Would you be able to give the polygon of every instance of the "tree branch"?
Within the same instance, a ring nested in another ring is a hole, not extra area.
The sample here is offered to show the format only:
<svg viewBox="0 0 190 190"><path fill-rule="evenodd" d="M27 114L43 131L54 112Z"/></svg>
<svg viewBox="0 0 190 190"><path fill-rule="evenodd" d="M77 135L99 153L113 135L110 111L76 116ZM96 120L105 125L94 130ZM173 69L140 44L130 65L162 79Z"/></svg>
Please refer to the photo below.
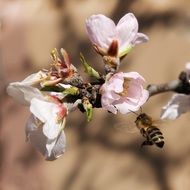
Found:
<svg viewBox="0 0 190 190"><path fill-rule="evenodd" d="M181 84L181 81L177 80L175 80L168 83L160 84L159 85L151 84L147 86L147 90L149 91L149 96L152 97L150 96L156 95L162 93L171 91L176 92L176 88L177 90Z"/></svg>
<svg viewBox="0 0 190 190"><path fill-rule="evenodd" d="M153 84L147 86L147 90L149 91L149 95L151 98L151 96L166 92L170 92L168 91L179 93L188 95L189 93L190 95L190 84L189 77L186 72L185 73L184 71L180 73L179 78L178 80L174 80L170 82L162 84L157 85Z"/></svg>

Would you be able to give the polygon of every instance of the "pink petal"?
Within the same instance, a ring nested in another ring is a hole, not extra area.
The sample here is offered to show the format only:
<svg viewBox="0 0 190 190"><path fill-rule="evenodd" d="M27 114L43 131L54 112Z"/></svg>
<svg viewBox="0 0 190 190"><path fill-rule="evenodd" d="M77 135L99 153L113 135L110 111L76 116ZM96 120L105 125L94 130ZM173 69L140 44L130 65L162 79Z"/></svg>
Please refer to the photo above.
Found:
<svg viewBox="0 0 190 190"><path fill-rule="evenodd" d="M98 46L99 47L103 48L107 50L109 47L111 43L115 38L116 40L116 27L113 21L107 17L103 15L99 14L97 15L93 15L86 20L86 26L88 35L92 43Z"/></svg>
<svg viewBox="0 0 190 190"><path fill-rule="evenodd" d="M132 45L137 45L138 44L147 42L149 40L148 36L142 33L137 33L137 34L135 38L132 42Z"/></svg>
<svg viewBox="0 0 190 190"><path fill-rule="evenodd" d="M104 98L104 97L109 100L109 103L111 103L116 100L120 99L120 95L116 94L115 92L111 91L109 91L109 90L105 92L102 97Z"/></svg>
<svg viewBox="0 0 190 190"><path fill-rule="evenodd" d="M138 105L131 104L133 103L129 101L122 102L121 100L121 102L116 104L115 106L121 114L126 114L132 112L130 111L134 111L134 112L139 110L140 106Z"/></svg>
<svg viewBox="0 0 190 190"><path fill-rule="evenodd" d="M111 91L106 91L106 92L102 94L101 101L102 108L103 108L115 114L117 113L117 109L113 106L113 104L115 100L119 100L120 98L120 96Z"/></svg>
<svg viewBox="0 0 190 190"><path fill-rule="evenodd" d="M139 79L139 83L140 81L145 82L145 80L139 73L135 72L127 72L129 73L124 73L124 77L126 78Z"/></svg>
<svg viewBox="0 0 190 190"><path fill-rule="evenodd" d="M163 107L161 113L161 119L168 119L173 120L177 118L182 114L186 112L190 111L190 96L188 95L178 94L173 95L172 97L166 106Z"/></svg>
<svg viewBox="0 0 190 190"><path fill-rule="evenodd" d="M108 111L109 111L114 114L117 114L117 110L118 111L116 107L112 105L107 105L102 107L107 110Z"/></svg>
<svg viewBox="0 0 190 190"><path fill-rule="evenodd" d="M119 93L123 91L123 87L124 79L123 74L124 76L123 72L119 72L119 73L114 74L107 83L108 83L107 86L108 90L112 90L117 93Z"/></svg>
<svg viewBox="0 0 190 190"><path fill-rule="evenodd" d="M138 104L141 106L145 103L146 103L147 99L148 101L149 96L149 92L145 89L142 90L142 95L140 99Z"/></svg>
<svg viewBox="0 0 190 190"><path fill-rule="evenodd" d="M130 81L129 85L128 94L127 98L131 98L134 102L138 102L139 98L140 99L142 92L141 84L139 84L137 80L134 80Z"/></svg>
<svg viewBox="0 0 190 190"><path fill-rule="evenodd" d="M135 38L137 34L138 30L138 23L136 17L131 13L129 13L127 14L121 18L119 22L116 27L118 37L120 44L120 49L124 49L128 47Z"/></svg>

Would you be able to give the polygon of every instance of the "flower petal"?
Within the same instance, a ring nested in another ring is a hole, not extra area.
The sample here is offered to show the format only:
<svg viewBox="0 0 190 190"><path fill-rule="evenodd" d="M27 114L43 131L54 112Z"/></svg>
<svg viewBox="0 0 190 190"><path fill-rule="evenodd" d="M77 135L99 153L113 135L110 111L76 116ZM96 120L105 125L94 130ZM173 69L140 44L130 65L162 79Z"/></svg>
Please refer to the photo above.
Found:
<svg viewBox="0 0 190 190"><path fill-rule="evenodd" d="M115 114L119 111L123 114L129 113L131 111L137 111L147 100L149 96L149 95L148 91L143 88L143 84L145 81L143 77L139 74L137 72L133 72L125 73L121 72L115 74L107 81L103 84L100 91L102 95L101 98L101 104L103 108Z"/></svg>
<svg viewBox="0 0 190 190"><path fill-rule="evenodd" d="M30 111L36 116L34 117L37 117L40 121L44 123L50 119L53 118L55 119L57 116L57 114L59 110L58 111L58 106L54 103L49 102L35 98L34 97L31 101Z"/></svg>
<svg viewBox="0 0 190 190"><path fill-rule="evenodd" d="M190 73L190 62L187 62L185 67L187 71L188 70Z"/></svg>
<svg viewBox="0 0 190 190"><path fill-rule="evenodd" d="M107 50L114 39L116 39L116 27L113 21L109 18L103 15L99 14L97 15L93 15L86 20L86 26L88 35L92 43L98 46Z"/></svg>
<svg viewBox="0 0 190 190"><path fill-rule="evenodd" d="M42 129L43 125L39 120L32 115L31 115L26 125L26 135L27 139L47 160L55 160L65 152L66 142L66 140L65 135L63 131L61 131L57 138L53 140L49 140L43 133Z"/></svg>
<svg viewBox="0 0 190 190"><path fill-rule="evenodd" d="M121 18L116 27L118 37L120 45L120 48L118 49L126 49L132 42L136 37L138 30L138 22L136 18L133 13L129 13L127 14Z"/></svg>
<svg viewBox="0 0 190 190"><path fill-rule="evenodd" d="M134 104L134 103L130 101L125 101L127 100L123 101L122 102L122 98L121 100L116 103L118 104L115 104L115 106L121 114L126 114L131 112L132 111L134 112L139 110L140 109L140 105L138 104Z"/></svg>
<svg viewBox="0 0 190 190"><path fill-rule="evenodd" d="M123 72L119 72L119 73L114 74L106 84L107 86L107 90L112 90L116 92L117 93L119 93L123 91L124 76Z"/></svg>
<svg viewBox="0 0 190 190"><path fill-rule="evenodd" d="M138 103L140 105L142 105L148 100L149 96L149 91L145 89L144 90L143 88L141 97Z"/></svg>
<svg viewBox="0 0 190 190"><path fill-rule="evenodd" d="M173 120L177 118L182 114L186 112L190 111L190 96L188 95L178 94L173 95L172 97L166 106L163 107L161 113L161 119L168 119Z"/></svg>
<svg viewBox="0 0 190 190"><path fill-rule="evenodd" d="M37 73L35 73L30 75L22 81L20 82L16 82L10 83L8 87L7 86L7 91L8 95L12 96L15 100L24 105L30 105L30 103L31 99L35 97L38 98L43 98L43 97L42 93L36 88L31 86L34 85L39 84L45 77L46 79L46 74L44 72L40 71Z"/></svg>
<svg viewBox="0 0 190 190"><path fill-rule="evenodd" d="M29 86L34 85L41 82L43 80L47 77L46 73L42 72L44 71L40 71L36 73L34 73L30 75L22 81L20 82L21 84Z"/></svg>
<svg viewBox="0 0 190 190"><path fill-rule="evenodd" d="M123 74L125 78L139 79L141 81L138 81L144 83L145 81L145 79L137 72L128 72Z"/></svg>
<svg viewBox="0 0 190 190"><path fill-rule="evenodd" d="M41 92L36 88L29 86L22 85L20 82L13 82L15 83L10 83L8 87L7 86L7 91L8 95L12 97L17 101L22 104L25 105L29 106L30 104L31 99L35 97L41 99L43 99L43 96Z"/></svg>
<svg viewBox="0 0 190 190"><path fill-rule="evenodd" d="M58 121L58 115L57 115L60 110L59 106L57 104L33 98L31 101L30 111L42 122L44 123L43 132L45 136L47 136L48 139L55 139L58 135L60 132L62 128L62 121Z"/></svg>
<svg viewBox="0 0 190 190"><path fill-rule="evenodd" d="M148 36L142 33L137 33L137 34L135 38L132 42L132 45L137 45L138 44L147 42L149 40Z"/></svg>
<svg viewBox="0 0 190 190"><path fill-rule="evenodd" d="M103 108L110 112L114 114L117 114L118 111L116 107L112 105L106 105L101 107L103 107Z"/></svg>
<svg viewBox="0 0 190 190"><path fill-rule="evenodd" d="M26 137L27 141L30 141L33 146L43 155L45 156L46 154L46 145L45 147L47 139L44 135L42 131L42 123L38 122L36 118L32 115L31 115L28 120L26 126L25 133L26 131Z"/></svg>
<svg viewBox="0 0 190 190"><path fill-rule="evenodd" d="M63 129L63 125L64 126L60 121L58 124L54 118L52 118L50 119L46 122L45 123L43 128L43 132L45 136L49 139L53 139L57 138L57 137L62 129Z"/></svg>
<svg viewBox="0 0 190 190"><path fill-rule="evenodd" d="M61 131L57 138L54 140L48 140L46 146L47 150L46 159L47 160L51 161L56 159L62 155L65 151L66 145L66 139L64 131Z"/></svg>
<svg viewBox="0 0 190 190"><path fill-rule="evenodd" d="M187 80L190 81L190 62L187 62L185 67L187 76Z"/></svg>

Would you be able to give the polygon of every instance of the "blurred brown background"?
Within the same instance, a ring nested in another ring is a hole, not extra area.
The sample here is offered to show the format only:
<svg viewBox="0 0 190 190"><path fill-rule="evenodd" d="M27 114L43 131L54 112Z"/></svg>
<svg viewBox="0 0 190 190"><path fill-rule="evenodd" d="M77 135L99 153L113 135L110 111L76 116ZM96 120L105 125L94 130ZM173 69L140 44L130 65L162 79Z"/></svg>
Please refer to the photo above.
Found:
<svg viewBox="0 0 190 190"><path fill-rule="evenodd" d="M190 119L188 113L173 122L165 123L162 130L165 136L166 146L161 150L153 146L140 149L140 145L143 139L139 133L131 134L124 134L113 129L116 124L128 120L123 116L114 116L102 110L94 109L94 119L88 126L85 121L85 116L78 111L69 116L68 126L66 130L67 142L67 153L54 162L47 162L29 143L25 143L24 127L29 115L28 108L20 106L6 94L5 88L9 82L21 80L31 73L47 66L50 62L49 52L55 47L63 47L71 54L73 64L80 68L79 53L83 52L87 60L101 72L102 62L100 56L96 55L87 37L85 29L85 19L92 14L102 13L110 17L116 22L127 12L132 12L137 16L140 26L140 31L146 33L150 39L148 43L135 47L131 54L124 59L122 67L125 71L137 71L145 77L148 83L161 83L175 79L183 68L186 62L190 60L190 0L76 0L0 0L0 190L111 190L190 190ZM143 109L157 119L161 108L172 94L168 93L151 98Z"/></svg>

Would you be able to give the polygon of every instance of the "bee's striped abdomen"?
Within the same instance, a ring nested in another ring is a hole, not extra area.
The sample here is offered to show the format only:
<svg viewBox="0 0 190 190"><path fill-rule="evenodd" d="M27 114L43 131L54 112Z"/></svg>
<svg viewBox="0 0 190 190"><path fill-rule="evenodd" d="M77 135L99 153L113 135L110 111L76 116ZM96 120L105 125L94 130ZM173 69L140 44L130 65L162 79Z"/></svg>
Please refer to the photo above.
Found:
<svg viewBox="0 0 190 190"><path fill-rule="evenodd" d="M152 141L152 143L153 143L157 146L161 148L164 146L164 138L162 133L157 127L153 126L149 127L148 126L146 133L147 131L147 135L150 141Z"/></svg>

